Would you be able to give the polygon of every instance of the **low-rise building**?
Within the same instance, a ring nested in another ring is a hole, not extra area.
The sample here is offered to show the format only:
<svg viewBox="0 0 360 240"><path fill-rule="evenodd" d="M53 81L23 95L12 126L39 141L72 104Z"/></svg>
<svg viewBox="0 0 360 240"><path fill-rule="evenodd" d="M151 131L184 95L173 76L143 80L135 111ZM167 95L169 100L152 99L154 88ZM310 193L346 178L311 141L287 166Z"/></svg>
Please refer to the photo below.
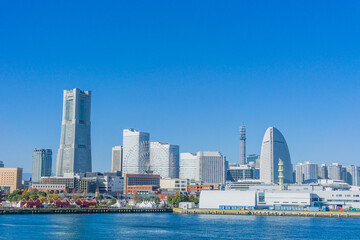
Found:
<svg viewBox="0 0 360 240"><path fill-rule="evenodd" d="M256 195L256 191L202 191L200 194L199 204L199 208L208 209L254 209L257 205L256 201L257 201Z"/></svg>
<svg viewBox="0 0 360 240"><path fill-rule="evenodd" d="M32 184L31 187L31 189L34 189L40 191L48 191L50 193L63 193L67 192L66 185L64 184Z"/></svg>
<svg viewBox="0 0 360 240"><path fill-rule="evenodd" d="M204 190L214 190L214 185L208 184L205 184L201 185L187 185L186 192L190 193L194 192L197 193L195 192L200 192Z"/></svg>
<svg viewBox="0 0 360 240"><path fill-rule="evenodd" d="M126 194L134 194L134 192L137 192L139 194L148 194L156 192L158 190L158 186L152 185L130 185L132 186L127 186L126 190Z"/></svg>
<svg viewBox="0 0 360 240"><path fill-rule="evenodd" d="M160 187L162 190L180 192L186 192L187 190L188 179L170 178L162 178L164 179L160 179Z"/></svg>
<svg viewBox="0 0 360 240"><path fill-rule="evenodd" d="M124 189L127 193L128 186L138 186L147 185L156 186L158 189L160 186L160 177L159 175L141 174L124 174Z"/></svg>

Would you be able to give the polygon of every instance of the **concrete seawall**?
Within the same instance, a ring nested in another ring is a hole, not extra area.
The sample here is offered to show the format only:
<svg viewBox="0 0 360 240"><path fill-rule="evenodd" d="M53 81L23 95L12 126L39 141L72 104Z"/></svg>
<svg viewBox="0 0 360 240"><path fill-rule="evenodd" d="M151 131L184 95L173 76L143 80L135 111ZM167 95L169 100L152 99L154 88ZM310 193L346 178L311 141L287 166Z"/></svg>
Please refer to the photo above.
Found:
<svg viewBox="0 0 360 240"><path fill-rule="evenodd" d="M288 216L311 217L327 217L348 218L360 218L360 212L330 212L300 211L286 211L264 210L230 210L208 209L184 209L174 208L172 212L179 214L198 214L221 215L243 215L266 216Z"/></svg>
<svg viewBox="0 0 360 240"><path fill-rule="evenodd" d="M149 209L127 208L118 208L120 209L114 208L62 208L58 209L54 208L55 209L0 209L0 215L5 214L85 214L108 213L167 213L172 212L172 208L158 209Z"/></svg>

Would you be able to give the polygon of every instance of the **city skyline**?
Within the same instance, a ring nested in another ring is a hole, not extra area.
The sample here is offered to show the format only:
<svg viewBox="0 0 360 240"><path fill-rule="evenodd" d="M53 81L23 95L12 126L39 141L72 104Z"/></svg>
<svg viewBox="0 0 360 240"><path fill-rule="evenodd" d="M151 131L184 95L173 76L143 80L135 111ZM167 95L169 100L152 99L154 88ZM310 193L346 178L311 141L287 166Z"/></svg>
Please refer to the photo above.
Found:
<svg viewBox="0 0 360 240"><path fill-rule="evenodd" d="M161 9L144 1L142 11L133 3L94 4L66 3L27 4L15 3L11 4L3 3L2 28L0 67L1 97L0 107L2 111L0 135L0 158L8 168L22 166L25 172L31 172L31 156L34 148L53 149L53 167L59 143L63 89L77 88L93 91L92 112L92 148L93 170L104 171L111 169L111 147L121 145L121 129L134 128L151 133L154 141L164 141L180 145L182 152L221 151L231 163L240 160L238 131L242 121L246 126L247 134L246 145L248 154L260 154L263 133L270 125L279 128L286 137L293 163L309 161L319 164L337 162L343 165L358 165L358 159L354 159L360 152L357 145L360 93L359 74L360 36L357 28L359 5L347 3L337 4L333 2L271 3L264 1L259 3L247 2L235 2L224 4L193 2L159 4ZM41 118L38 109L43 109Z"/></svg>

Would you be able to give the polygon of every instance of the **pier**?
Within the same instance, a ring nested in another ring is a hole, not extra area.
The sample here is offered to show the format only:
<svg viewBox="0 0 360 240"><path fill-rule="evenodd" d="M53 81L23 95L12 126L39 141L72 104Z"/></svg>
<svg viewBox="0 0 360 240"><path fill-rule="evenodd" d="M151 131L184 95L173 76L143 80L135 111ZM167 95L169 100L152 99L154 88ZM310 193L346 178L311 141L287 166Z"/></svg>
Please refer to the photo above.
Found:
<svg viewBox="0 0 360 240"><path fill-rule="evenodd" d="M172 208L157 208L151 209L129 208L70 208L36 209L12 209L8 208L10 209L0 209L0 215L5 214L88 214L111 213L169 213L173 212Z"/></svg>
<svg viewBox="0 0 360 240"><path fill-rule="evenodd" d="M308 217L326 217L349 218L360 218L360 212L341 212L329 211L325 212L317 211L287 211L265 210L231 210L209 209L184 209L174 208L172 212L179 214L197 214L220 215L243 215L266 216L285 216Z"/></svg>

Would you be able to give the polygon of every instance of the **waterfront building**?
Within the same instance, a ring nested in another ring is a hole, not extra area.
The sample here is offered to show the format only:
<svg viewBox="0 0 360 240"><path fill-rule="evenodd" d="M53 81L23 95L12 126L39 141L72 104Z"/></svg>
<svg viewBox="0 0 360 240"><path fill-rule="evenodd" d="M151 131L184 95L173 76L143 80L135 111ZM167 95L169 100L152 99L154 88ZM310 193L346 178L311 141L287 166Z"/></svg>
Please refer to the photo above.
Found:
<svg viewBox="0 0 360 240"><path fill-rule="evenodd" d="M227 170L227 181L230 181L235 182L239 180L254 179L258 179L258 176L256 176L256 172L257 170L252 166L248 164L244 164L246 165L236 165L234 166L230 165Z"/></svg>
<svg viewBox="0 0 360 240"><path fill-rule="evenodd" d="M84 193L95 193L97 187L97 183L96 179L92 178L87 178L83 176L77 175L73 176L75 177L41 177L40 184L61 185L65 185L68 192L73 193L79 192Z"/></svg>
<svg viewBox="0 0 360 240"><path fill-rule="evenodd" d="M0 190L2 190L4 192L12 192L17 189L21 189L22 187L22 177L23 169L21 168L0 168Z"/></svg>
<svg viewBox="0 0 360 240"><path fill-rule="evenodd" d="M179 155L179 145L172 145L167 143L155 142L150 142L150 168L153 174L157 174L164 178L179 178L179 167L180 162Z"/></svg>
<svg viewBox="0 0 360 240"><path fill-rule="evenodd" d="M200 192L204 190L208 191L217 189L216 190L220 188L219 184L191 184L186 186L186 192L191 193L196 193Z"/></svg>
<svg viewBox="0 0 360 240"><path fill-rule="evenodd" d="M150 186L157 186L158 189L160 186L160 177L159 175L141 174L125 174L124 177L124 191L128 192L128 186L140 186L145 185Z"/></svg>
<svg viewBox="0 0 360 240"><path fill-rule="evenodd" d="M150 137L149 133L142 132L132 129L124 129L123 132L123 174L144 174L149 171L150 163L150 149L149 143Z"/></svg>
<svg viewBox="0 0 360 240"><path fill-rule="evenodd" d="M296 183L301 184L306 183L317 182L318 180L318 168L319 168L317 164L309 162L304 162L306 163L300 163L296 166L295 170L296 174Z"/></svg>
<svg viewBox="0 0 360 240"><path fill-rule="evenodd" d="M32 183L40 183L41 176L42 177L47 176L51 176L52 166L52 150L50 149L34 149L33 155L32 168Z"/></svg>
<svg viewBox="0 0 360 240"><path fill-rule="evenodd" d="M0 168L4 168L4 166L3 161L0 161Z"/></svg>
<svg viewBox="0 0 360 240"><path fill-rule="evenodd" d="M224 184L226 179L226 171L227 163L225 157L219 152L212 152L206 151L208 152L198 152L197 155L196 170L197 168L195 179L196 181L204 183L217 183Z"/></svg>
<svg viewBox="0 0 360 240"><path fill-rule="evenodd" d="M328 177L329 179L338 180L344 180L343 172L342 169L342 165L341 165L337 163L334 163L328 166Z"/></svg>
<svg viewBox="0 0 360 240"><path fill-rule="evenodd" d="M244 165L245 163L246 165L246 130L244 124L242 124L242 126L240 128L240 164Z"/></svg>
<svg viewBox="0 0 360 240"><path fill-rule="evenodd" d="M285 139L279 130L274 127L269 127L266 131L262 143L260 161L260 180L267 184L278 183L278 163L280 158L284 164L284 183L293 183L293 168L291 162L289 150Z"/></svg>
<svg viewBox="0 0 360 240"><path fill-rule="evenodd" d="M171 178L163 178L161 179L160 180L160 186L161 190L171 191L178 192L186 192L187 188L188 181L187 179Z"/></svg>
<svg viewBox="0 0 360 240"><path fill-rule="evenodd" d="M180 153L180 171L179 178L184 179L188 179L195 180L196 172L196 165L197 155L192 153Z"/></svg>
<svg viewBox="0 0 360 240"><path fill-rule="evenodd" d="M144 194L150 194L156 192L158 190L158 186L154 185L130 185L132 186L127 186L125 194L134 194L134 192L136 192L141 195Z"/></svg>
<svg viewBox="0 0 360 240"><path fill-rule="evenodd" d="M318 171L318 178L321 179L328 179L328 170L326 164L321 164L321 166L319 166Z"/></svg>
<svg viewBox="0 0 360 240"><path fill-rule="evenodd" d="M32 190L42 191L46 191L50 193L50 194L57 193L66 193L67 191L66 185L64 184L32 184L31 187Z"/></svg>
<svg viewBox="0 0 360 240"><path fill-rule="evenodd" d="M123 147L121 146L116 146L112 148L112 172L121 171L122 171L123 159Z"/></svg>
<svg viewBox="0 0 360 240"><path fill-rule="evenodd" d="M256 201L256 191L201 191L199 201L199 208L204 209L253 209L257 206Z"/></svg>
<svg viewBox="0 0 360 240"><path fill-rule="evenodd" d="M360 168L356 166L352 165L346 167L346 181L349 185L358 186L360 185Z"/></svg>
<svg viewBox="0 0 360 240"><path fill-rule="evenodd" d="M76 174L81 173L91 172L92 168L91 161L91 146L90 131L91 123L90 119L91 99L91 91L83 91L76 88L72 90L64 90L62 123L60 145L57 156L57 161L56 176L63 177L72 177Z"/></svg>

